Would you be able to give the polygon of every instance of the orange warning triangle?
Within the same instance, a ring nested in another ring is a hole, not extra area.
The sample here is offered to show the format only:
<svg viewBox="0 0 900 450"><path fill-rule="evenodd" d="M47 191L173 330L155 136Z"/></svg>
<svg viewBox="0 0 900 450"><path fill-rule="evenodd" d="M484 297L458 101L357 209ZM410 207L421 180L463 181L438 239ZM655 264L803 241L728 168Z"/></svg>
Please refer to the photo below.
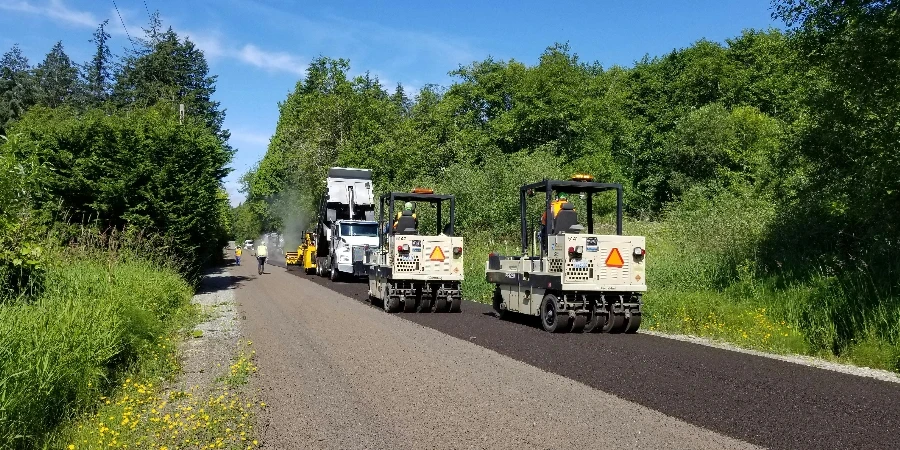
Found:
<svg viewBox="0 0 900 450"><path fill-rule="evenodd" d="M440 261L444 261L445 257L440 247L436 246L430 256L430 259L433 260Z"/></svg>
<svg viewBox="0 0 900 450"><path fill-rule="evenodd" d="M618 249L619 248L613 248L605 262L606 266L622 268L624 264L624 261Z"/></svg>

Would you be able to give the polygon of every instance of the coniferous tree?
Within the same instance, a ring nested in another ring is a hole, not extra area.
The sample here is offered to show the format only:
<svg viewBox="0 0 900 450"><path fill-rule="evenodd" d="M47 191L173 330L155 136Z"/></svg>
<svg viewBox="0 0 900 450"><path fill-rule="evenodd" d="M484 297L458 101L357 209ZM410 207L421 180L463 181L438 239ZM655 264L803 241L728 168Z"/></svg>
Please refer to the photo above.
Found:
<svg viewBox="0 0 900 450"><path fill-rule="evenodd" d="M92 59L84 68L86 89L91 103L101 103L105 101L109 98L112 81L112 57L108 43L110 36L105 29L108 19L100 24L90 41L95 44L96 50Z"/></svg>
<svg viewBox="0 0 900 450"><path fill-rule="evenodd" d="M81 94L82 89L79 80L79 69L64 52L62 41L56 43L43 62L37 66L35 73L38 89L38 102L50 107L58 107L65 103L76 101Z"/></svg>
<svg viewBox="0 0 900 450"><path fill-rule="evenodd" d="M34 77L27 59L22 52L18 45L14 45L11 50L4 54L0 62L0 134L4 134L10 123L22 116L27 109L35 103L35 96Z"/></svg>

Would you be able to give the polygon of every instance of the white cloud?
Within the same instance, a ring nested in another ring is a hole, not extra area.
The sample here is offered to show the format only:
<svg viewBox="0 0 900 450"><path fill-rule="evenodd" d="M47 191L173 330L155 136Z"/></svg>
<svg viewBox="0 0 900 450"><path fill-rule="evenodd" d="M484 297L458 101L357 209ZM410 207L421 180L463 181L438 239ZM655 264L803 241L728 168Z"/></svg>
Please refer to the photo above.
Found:
<svg viewBox="0 0 900 450"><path fill-rule="evenodd" d="M245 44L236 54L237 59L245 63L270 71L282 71L299 75L304 75L306 68L306 63L296 56L283 52L272 52L263 50L252 44Z"/></svg>
<svg viewBox="0 0 900 450"><path fill-rule="evenodd" d="M47 3L42 5L36 5L31 2L25 1L14 1L2 0L0 3L0 9L17 12L39 15L58 21L79 26L88 27L92 28L97 26L101 21L92 14L88 12L74 10L67 7L62 0L51 0Z"/></svg>
<svg viewBox="0 0 900 450"><path fill-rule="evenodd" d="M187 38L189 38L199 49L203 51L205 57L209 60L217 59L227 55L227 52L220 38L217 34L200 32L184 31L182 34Z"/></svg>

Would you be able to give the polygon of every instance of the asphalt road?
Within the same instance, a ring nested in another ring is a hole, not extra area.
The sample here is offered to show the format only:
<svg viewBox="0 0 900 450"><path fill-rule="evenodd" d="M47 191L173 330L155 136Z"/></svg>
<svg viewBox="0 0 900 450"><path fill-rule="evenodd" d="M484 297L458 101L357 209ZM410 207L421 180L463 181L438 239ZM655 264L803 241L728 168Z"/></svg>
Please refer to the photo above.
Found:
<svg viewBox="0 0 900 450"><path fill-rule="evenodd" d="M648 335L547 334L532 320L499 321L488 306L465 301L462 314L405 314L390 316L365 304L365 283L335 283L271 265L261 278L252 274L236 292L246 314L250 337L267 342L259 346L261 383L277 394L273 404L288 409L303 408L315 417L334 417L334 421L310 421L275 408L268 419L274 449L284 443L336 449L342 445L327 444L346 417L363 424L381 418L394 426L386 434L365 427L350 433L361 441L342 441L344 448L438 448L496 448L514 444L526 448L601 447L720 448L748 443L771 448L897 448L900 428L900 385ZM436 389L417 390L423 378L403 376L406 363L423 375L433 370L454 372ZM450 414L465 431L454 434L434 425L435 417ZM530 428L521 425L523 410L542 413L526 415L535 424ZM371 409L347 411L336 405L349 403ZM408 403L421 404L412 414L401 408ZM313 428L324 441L311 441ZM326 391L336 401L320 401ZM303 382L311 377L319 381L308 386ZM398 411L405 419L398 419L388 411ZM565 393L553 390L566 385Z"/></svg>

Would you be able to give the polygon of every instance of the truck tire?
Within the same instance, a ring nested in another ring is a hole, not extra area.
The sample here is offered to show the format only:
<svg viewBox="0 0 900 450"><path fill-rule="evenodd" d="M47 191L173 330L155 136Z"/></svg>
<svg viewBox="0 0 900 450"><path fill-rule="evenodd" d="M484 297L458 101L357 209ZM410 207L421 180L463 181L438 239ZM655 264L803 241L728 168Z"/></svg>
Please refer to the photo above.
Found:
<svg viewBox="0 0 900 450"><path fill-rule="evenodd" d="M337 264L336 264L332 261L331 269L330 272L329 277L332 282L336 282L339 281L340 275Z"/></svg>
<svg viewBox="0 0 900 450"><path fill-rule="evenodd" d="M449 312L454 313L460 313L461 311L461 304L462 300L461 297L453 297L450 302Z"/></svg>
<svg viewBox="0 0 900 450"><path fill-rule="evenodd" d="M545 331L552 333L558 333L566 331L569 325L569 315L561 314L558 307L558 300L556 296L552 294L546 294L541 303L540 314L541 324Z"/></svg>

